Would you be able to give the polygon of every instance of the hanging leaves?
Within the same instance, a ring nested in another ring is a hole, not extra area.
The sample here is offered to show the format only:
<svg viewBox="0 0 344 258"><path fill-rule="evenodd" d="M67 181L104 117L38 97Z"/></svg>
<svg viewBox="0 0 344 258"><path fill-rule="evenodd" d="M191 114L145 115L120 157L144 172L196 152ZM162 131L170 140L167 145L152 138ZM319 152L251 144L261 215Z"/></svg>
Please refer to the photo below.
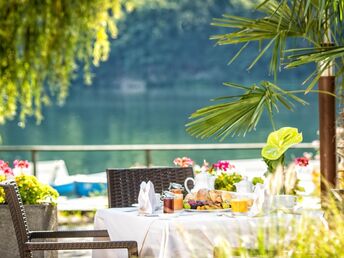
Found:
<svg viewBox="0 0 344 258"><path fill-rule="evenodd" d="M14 118L18 111L23 126L27 116L34 115L39 123L42 119L41 106L50 103L53 98L61 105L67 96L71 79L79 65L83 67L85 81L88 85L91 81L90 70L92 64L97 65L108 58L110 50L109 38L116 38L118 31L116 22L123 14L123 4L132 8L132 1L116 0L94 0L90 1L78 0L56 0L34 1L0 0L0 123L4 123L6 120Z"/></svg>

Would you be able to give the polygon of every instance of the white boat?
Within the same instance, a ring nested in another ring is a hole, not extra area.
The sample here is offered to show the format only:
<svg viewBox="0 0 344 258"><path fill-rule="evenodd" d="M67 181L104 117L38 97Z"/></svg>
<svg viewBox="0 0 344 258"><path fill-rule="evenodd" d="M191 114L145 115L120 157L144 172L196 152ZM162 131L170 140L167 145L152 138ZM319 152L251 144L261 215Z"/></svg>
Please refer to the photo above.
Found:
<svg viewBox="0 0 344 258"><path fill-rule="evenodd" d="M106 179L106 173L104 172L87 175L83 174L71 175L70 176L66 165L63 160L52 160L50 161L38 161L36 164L36 175L39 180L44 183L52 186L58 191L60 195L65 196L83 196L98 195L106 193L107 186ZM29 168L29 173L33 175L33 165L31 162Z"/></svg>

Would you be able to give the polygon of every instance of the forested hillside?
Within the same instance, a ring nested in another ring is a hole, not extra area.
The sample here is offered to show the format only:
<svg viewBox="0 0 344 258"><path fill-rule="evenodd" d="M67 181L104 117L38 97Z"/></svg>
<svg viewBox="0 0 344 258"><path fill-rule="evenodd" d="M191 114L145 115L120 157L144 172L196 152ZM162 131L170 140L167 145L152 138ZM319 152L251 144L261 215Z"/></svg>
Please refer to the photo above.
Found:
<svg viewBox="0 0 344 258"><path fill-rule="evenodd" d="M219 17L225 13L237 14L245 12L248 16L256 15L238 6L230 5L231 1L221 0L192 1L188 0L167 1L149 1L144 5L127 14L125 18L119 23L120 34L118 39L113 40L111 48L111 55L108 61L94 70L96 76L94 81L95 87L106 88L117 87L122 80L128 78L144 82L149 87L168 87L172 85L185 85L185 83L206 83L219 84L224 81L233 81L239 83L257 81L267 79L268 73L266 69L266 64L256 67L248 73L246 69L254 59L255 53L260 50L258 44L249 46L241 58L230 66L225 65L240 47L217 46L208 38L212 35L220 33L220 29L210 25L212 18ZM281 78L293 78L305 76L302 69L298 69L290 73L281 74ZM269 62L268 55L261 62Z"/></svg>

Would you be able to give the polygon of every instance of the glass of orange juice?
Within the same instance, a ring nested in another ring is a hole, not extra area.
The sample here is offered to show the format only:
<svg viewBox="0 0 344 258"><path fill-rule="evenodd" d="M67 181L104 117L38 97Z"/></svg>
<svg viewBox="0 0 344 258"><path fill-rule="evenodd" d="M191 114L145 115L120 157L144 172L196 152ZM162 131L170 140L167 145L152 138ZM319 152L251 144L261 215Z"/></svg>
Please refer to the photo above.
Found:
<svg viewBox="0 0 344 258"><path fill-rule="evenodd" d="M247 213L249 208L249 199L245 198L233 198L235 199L231 199L231 209L234 214L238 214L238 215Z"/></svg>

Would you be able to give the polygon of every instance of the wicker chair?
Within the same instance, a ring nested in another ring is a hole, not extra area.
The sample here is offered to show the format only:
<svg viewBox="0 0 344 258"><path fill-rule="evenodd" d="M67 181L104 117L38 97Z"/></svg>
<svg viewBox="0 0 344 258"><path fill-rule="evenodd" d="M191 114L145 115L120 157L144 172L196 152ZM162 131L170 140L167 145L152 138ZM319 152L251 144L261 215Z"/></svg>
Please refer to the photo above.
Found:
<svg viewBox="0 0 344 258"><path fill-rule="evenodd" d="M9 207L14 227L19 249L19 251L21 258L27 258L32 257L32 251L53 250L65 250L88 249L127 249L128 251L129 257L138 257L137 241L102 241L68 242L32 242L32 240L37 239L72 238L79 237L77 238L88 237L109 237L106 230L94 230L72 231L29 231L27 223L25 211L18 190L16 183L13 181L0 182L0 187L4 188L6 196L6 201Z"/></svg>
<svg viewBox="0 0 344 258"><path fill-rule="evenodd" d="M161 193L161 192L169 187L170 182L184 184L185 178L193 176L193 168L134 168L132 169L106 169L107 175L108 200L109 208L118 207L127 207L135 203L137 203L141 182L150 180L154 184L155 192Z"/></svg>

